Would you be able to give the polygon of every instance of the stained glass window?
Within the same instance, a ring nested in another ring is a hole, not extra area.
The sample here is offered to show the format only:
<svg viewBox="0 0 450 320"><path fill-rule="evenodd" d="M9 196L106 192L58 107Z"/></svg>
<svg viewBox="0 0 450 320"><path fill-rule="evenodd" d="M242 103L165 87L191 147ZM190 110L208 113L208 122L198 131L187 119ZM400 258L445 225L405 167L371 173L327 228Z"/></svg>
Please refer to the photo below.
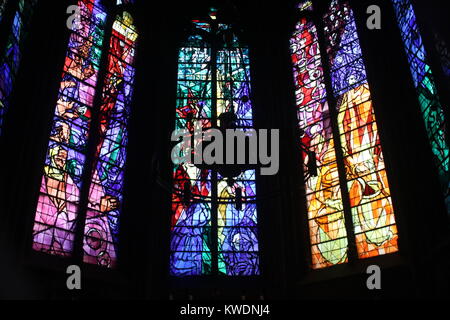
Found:
<svg viewBox="0 0 450 320"><path fill-rule="evenodd" d="M301 18L290 41L296 89L296 100L303 158L306 175L305 182L313 268L321 268L348 262L348 233L354 233L358 257L363 258L375 256L397 251L397 231L381 145L379 139L364 63L352 11L346 2L331 1L329 12L324 17L324 30L327 59L331 73L331 87L333 92L327 92L322 62L322 53L319 45L317 26L306 17ZM331 93L336 101L336 112L330 112L328 101ZM342 187L348 192L350 207L346 209L342 196ZM353 230L347 230L345 216L352 216ZM340 147L343 158L339 160L336 155L336 147ZM311 161L315 164L318 172L310 173ZM341 160L346 172L339 172L338 165ZM339 136L333 134L333 123L338 127ZM342 186L342 180L346 180L346 186ZM346 210L352 213L346 215Z"/></svg>
<svg viewBox="0 0 450 320"><path fill-rule="evenodd" d="M42 180L34 228L34 249L57 255L69 256L73 249L75 227L80 201L80 192L86 156L89 129L101 56L105 30L106 12L99 0L80 0L77 5L81 8L82 16L79 29L75 29L71 34L61 81L50 140Z"/></svg>
<svg viewBox="0 0 450 320"><path fill-rule="evenodd" d="M135 44L137 35L131 16L125 12L117 17L112 27L106 70L101 92L96 92L107 19L107 11L100 0L81 0L77 3L81 10L80 26L75 25L70 37L46 159L35 220L33 238L33 249L55 255L69 256L73 253L76 227L80 222L78 218L80 210L87 209L84 227L84 262L111 267L115 265L117 254L116 249L121 206L127 139L127 126L133 89ZM92 116L94 109L98 110L99 118L98 136L90 181L83 181L84 172L91 168L87 162L89 138L92 134ZM84 183L89 186L88 204L86 208L81 208L80 192ZM101 106L94 105L96 94L101 94Z"/></svg>
<svg viewBox="0 0 450 320"><path fill-rule="evenodd" d="M10 101L9 101L13 88L15 80L19 67L22 56L22 48L28 31L28 27L33 10L36 4L37 0L20 0L17 5L17 8L14 15L11 31L7 40L6 47L0 59L0 133L1 135L3 118L9 107ZM0 1L0 21L4 9L6 5L6 1Z"/></svg>
<svg viewBox="0 0 450 320"><path fill-rule="evenodd" d="M409 0L393 0L393 2L396 14L412 76L417 93L421 111L425 122L425 126L440 178L443 192L446 198L447 210L450 213L450 180L449 155L450 151L445 131L446 122L442 105L438 94L433 73L427 61L427 54L422 39L413 6Z"/></svg>
<svg viewBox="0 0 450 320"><path fill-rule="evenodd" d="M291 40L292 59L294 66L294 74L296 89L297 114L300 128L302 132L301 142L309 152L302 151L305 171L308 172L309 157L314 157L318 168L316 176L307 175L305 185L306 189L311 247L313 258L313 265L317 267L337 264L347 261L347 240L342 199L337 168L336 156L324 78L317 32L316 28L312 22L302 17Z"/></svg>
<svg viewBox="0 0 450 320"><path fill-rule="evenodd" d="M123 195L124 171L128 133L127 127L129 119L135 71L134 64L136 42L138 35L131 16L128 12L124 12L122 16L118 16L113 26L108 57L108 65L102 95L102 104L100 108L100 119L99 140L96 152L94 170L91 177L88 207L85 229L84 250L85 254L84 261L91 263L112 266L116 263L120 212Z"/></svg>
<svg viewBox="0 0 450 320"><path fill-rule="evenodd" d="M174 166L173 179L174 191L172 199L171 246L170 273L175 276L213 275L246 276L259 275L259 264L257 230L257 213L255 201L248 199L256 196L255 183L255 170L245 170L235 177L225 177L213 169L204 168L185 162ZM251 128L253 124L252 115L252 104L250 98L250 72L248 48L241 45L229 25L202 22L196 19L193 23L195 31L180 50L179 58L176 120L176 129L186 129L193 135L196 124L205 130L220 125L221 116L234 113L238 128ZM214 36L220 45L214 48L207 39ZM236 198L242 199L242 205L236 205ZM183 154L187 148L179 150Z"/></svg>

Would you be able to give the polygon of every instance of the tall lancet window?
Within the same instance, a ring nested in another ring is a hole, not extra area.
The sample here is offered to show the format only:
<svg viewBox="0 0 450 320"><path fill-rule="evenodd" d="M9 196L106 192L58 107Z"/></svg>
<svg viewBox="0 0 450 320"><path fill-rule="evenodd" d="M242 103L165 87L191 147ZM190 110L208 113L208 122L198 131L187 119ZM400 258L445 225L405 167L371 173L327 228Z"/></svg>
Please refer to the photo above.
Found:
<svg viewBox="0 0 450 320"><path fill-rule="evenodd" d="M84 262L113 268L117 261L117 251L119 224L121 209L127 139L127 125L130 113L133 92L135 51L138 34L133 24L132 16L121 6L117 7L117 13L110 13L102 4L101 0L79 0L78 5L81 9L81 18L78 25L74 24L74 28L70 37L58 98L40 190L33 233L33 249L60 256L82 255ZM108 49L103 58L104 47ZM106 34L110 35L109 39L105 39Z"/></svg>
<svg viewBox="0 0 450 320"><path fill-rule="evenodd" d="M442 104L438 93L434 76L430 66L427 61L427 55L415 14L413 6L409 0L393 0L393 2L407 57L418 98L428 137L440 179L443 193L444 194L448 212L450 213L450 151L448 139L446 132L447 123L444 114L444 107Z"/></svg>
<svg viewBox="0 0 450 320"><path fill-rule="evenodd" d="M27 36L30 22L33 11L38 0L28 0L12 1L0 0L0 23L4 19L3 15L7 6L13 6L14 14L10 27L5 48L1 48L0 65L0 136L2 131L2 126L5 114L9 108L10 103L10 99L22 56L23 46Z"/></svg>
<svg viewBox="0 0 450 320"><path fill-rule="evenodd" d="M218 275L241 276L259 275L259 258L258 254L255 170L230 170L196 164L192 161L179 163L174 166L173 181L170 274L176 276ZM248 129L253 127L250 79L249 52L247 47L241 44L234 29L230 26L217 21L213 11L208 21L192 21L192 33L185 42L179 52L176 118L176 129L184 130L193 137L197 146L200 140L195 135L196 129L223 128L239 128ZM181 147L180 154L192 152L190 148Z"/></svg>
<svg viewBox="0 0 450 320"><path fill-rule="evenodd" d="M306 174L305 179L312 262L312 268L322 268L344 263L354 258L367 258L397 251L397 231L381 145L379 139L367 77L352 10L347 3L334 0L322 20L323 26L316 25L311 18L314 11L312 1L305 1L300 4L301 18L291 39L291 49L296 91L296 101L303 159ZM323 27L324 42L325 48L320 48L318 27ZM330 74L326 76L322 63L327 63ZM353 253L348 248L356 248Z"/></svg>

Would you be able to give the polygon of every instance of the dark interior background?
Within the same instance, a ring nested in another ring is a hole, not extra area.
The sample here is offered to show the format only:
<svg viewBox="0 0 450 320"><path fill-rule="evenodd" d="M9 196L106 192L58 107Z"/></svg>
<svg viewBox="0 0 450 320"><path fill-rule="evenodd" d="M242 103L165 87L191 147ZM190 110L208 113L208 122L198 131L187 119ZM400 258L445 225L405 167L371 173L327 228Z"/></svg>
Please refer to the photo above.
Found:
<svg viewBox="0 0 450 320"><path fill-rule="evenodd" d="M82 265L83 291L69 291L66 287L66 267L78 261L44 255L31 250L31 231L45 155L68 38L66 7L77 1L59 1L41 0L34 16L12 100L12 106L6 118L0 144L0 297L10 298L89 299L99 298L178 299L241 299L242 295L250 299L347 298L448 297L450 292L449 223L419 108L391 2L387 0L350 0L356 17L389 177L399 231L399 253L316 271L309 269L308 234L305 203L297 135L293 77L288 40L298 20L296 1L153 1L137 0L133 12L140 34L136 65L137 71L136 86L130 129L126 175L126 189L122 219L119 264L117 270L105 270L94 266ZM258 177L258 194L262 195L258 202L262 276L252 279L209 277L178 279L168 276L170 195L157 184L156 178L170 180L170 135L173 129L175 110L178 47L185 37L189 21L193 18L206 16L211 5L222 9L223 18L233 18L243 30L243 41L250 46L254 115L257 128L280 128L280 170L277 176ZM414 1L432 68L437 77L443 104L449 107L449 80L443 74L435 47L433 34L437 32L450 45L448 12L441 1ZM368 291L366 285L366 267L377 263L382 269L382 290ZM382 30L366 29L366 8L373 4L380 5L382 12ZM325 8L324 1L315 1L318 14ZM6 33L1 31L0 46L5 42ZM7 30L3 22L0 30Z"/></svg>

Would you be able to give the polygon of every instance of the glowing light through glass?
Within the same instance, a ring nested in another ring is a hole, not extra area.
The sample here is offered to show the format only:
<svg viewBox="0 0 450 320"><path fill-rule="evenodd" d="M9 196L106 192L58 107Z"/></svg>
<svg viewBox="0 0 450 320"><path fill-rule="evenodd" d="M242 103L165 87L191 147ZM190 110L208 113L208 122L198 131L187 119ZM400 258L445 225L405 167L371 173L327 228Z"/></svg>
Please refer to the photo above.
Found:
<svg viewBox="0 0 450 320"><path fill-rule="evenodd" d="M307 166L310 161L316 161L318 169L317 176L307 175L305 183L306 192L313 268L319 268L339 264L347 261L347 248L348 244L343 205L338 173L335 149L324 78L317 32L315 25L303 17L298 24L290 42L294 72L296 94L297 114L300 128L302 132L301 143L310 152L302 151L302 155L304 166L304 171L308 172ZM315 159L308 159L314 155Z"/></svg>
<svg viewBox="0 0 450 320"><path fill-rule="evenodd" d="M108 66L102 96L102 104L100 108L100 125L99 140L96 153L95 169L91 177L88 207L84 235L84 262L98 264L103 266L112 267L116 264L119 229L119 221L123 197L124 169L126 157L126 147L128 139L128 132L127 128L129 119L135 71L134 64L136 41L138 37L136 29L133 25L133 19L129 13L124 12L122 16L118 16L114 23L108 57Z"/></svg>
<svg viewBox="0 0 450 320"><path fill-rule="evenodd" d="M324 29L327 59L330 63L332 93L327 93L322 64L322 56L316 26L307 18L301 18L290 41L295 83L297 111L300 131L304 168L306 175L305 181L312 260L312 268L324 268L348 261L348 232L354 232L358 258L365 258L397 251L397 231L380 142L362 55L353 14L347 3L341 4L337 1L332 1L329 11L324 17ZM346 226L340 180L346 180L353 226L353 230L347 230ZM327 94L333 94L337 102L337 117L331 116L327 100ZM344 159L336 159L335 139L339 140ZM317 164L317 175L310 174L308 166L312 160ZM338 164L342 160L345 168L345 179L339 175ZM340 136L334 137L332 127L334 121L337 125ZM304 10L312 10L312 6L304 6L304 2L299 6Z"/></svg>
<svg viewBox="0 0 450 320"><path fill-rule="evenodd" d="M176 276L210 275L216 268L221 275L242 276L259 275L259 265L256 204L245 197L255 196L255 170L244 171L232 181L228 178L221 177L215 170L201 169L189 163L182 163L174 167L173 185L175 190L172 199L172 215L170 273ZM196 31L180 50L179 57L176 125L176 129L186 129L193 134L195 120L205 129L217 124L220 114L232 111L236 114L238 127L251 127L253 123L252 116L252 105L250 99L250 74L248 49L240 44L235 36L230 37L229 42L218 49L212 49L207 39L215 33L227 32L229 26L219 24L215 32L210 24L199 21L193 21ZM237 190L241 190L243 201L242 208L236 208L234 202ZM181 191L191 194L190 198L181 195ZM216 219L217 223L216 230L213 226L212 219ZM180 150L181 154L187 150Z"/></svg>
<svg viewBox="0 0 450 320"><path fill-rule="evenodd" d="M88 139L88 135L101 56L106 16L105 8L101 6L101 0L79 0L78 5L81 9L82 20L79 29L74 29L70 36L67 54L64 66L50 140L45 163L33 232L33 249L55 255L70 256L72 252L80 200L80 192L82 185L82 176L84 171Z"/></svg>
<svg viewBox="0 0 450 320"><path fill-rule="evenodd" d="M366 258L394 252L398 250L397 242L398 235L381 145L380 141L362 54L352 10L346 2L341 3L333 0L328 13L324 16L327 51L330 64L333 92L337 100L338 124L346 174L347 185L356 241L357 253L359 258Z"/></svg>

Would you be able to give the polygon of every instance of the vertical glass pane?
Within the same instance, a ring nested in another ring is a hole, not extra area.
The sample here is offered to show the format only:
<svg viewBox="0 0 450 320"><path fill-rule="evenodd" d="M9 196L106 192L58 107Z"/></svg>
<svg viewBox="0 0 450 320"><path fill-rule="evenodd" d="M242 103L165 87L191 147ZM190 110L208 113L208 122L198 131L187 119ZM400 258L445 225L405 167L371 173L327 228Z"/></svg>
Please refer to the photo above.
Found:
<svg viewBox="0 0 450 320"><path fill-rule="evenodd" d="M307 199L307 205L313 268L321 268L347 262L347 236L345 225L344 211L337 167L335 149L326 91L317 32L315 25L303 17L296 26L296 30L290 40L296 95L296 102L299 128L302 134L300 143L303 147L302 154L304 170L307 174L305 184ZM317 174L311 174L309 168L312 161L317 168Z"/></svg>
<svg viewBox="0 0 450 320"><path fill-rule="evenodd" d="M99 140L96 151L94 169L91 177L88 207L84 233L84 262L96 264L108 267L114 267L116 263L119 228L119 220L123 195L124 169L126 158L126 148L128 140L128 121L130 113L135 71L134 64L136 42L138 35L133 23L133 19L129 13L125 12L116 18L113 27L108 56L108 65L102 95L102 104L100 108L100 125Z"/></svg>
<svg viewBox="0 0 450 320"><path fill-rule="evenodd" d="M83 175L90 122L101 54L106 16L105 8L101 4L102 0L80 0L77 5L81 8L82 18L79 28L74 28L70 36L68 48L61 81L53 123L40 190L39 201L36 212L33 235L33 249L51 254L68 256L72 253L77 214L80 200L79 196L82 183L81 179Z"/></svg>
<svg viewBox="0 0 450 320"><path fill-rule="evenodd" d="M211 201L204 198L211 199L211 170L200 169L191 163L179 163L174 166L173 177L172 213L171 226L171 243L170 274L177 276L207 275L212 273L212 256ZM189 134L193 134L195 124L205 129L211 127L211 101L212 97L211 74L211 48L201 34L191 35L179 52L178 63L177 103L176 114L176 129L185 129ZM209 31L209 25L201 22L193 22L197 29ZM190 147L183 145L178 152L182 155L190 152ZM188 192L191 196L182 196Z"/></svg>
<svg viewBox="0 0 450 320"><path fill-rule="evenodd" d="M180 163L174 167L174 191L172 205L171 274L176 276L203 275L212 274L213 266L217 266L218 274L234 276L247 276L259 274L259 260L256 221L256 204L245 198L255 196L255 170L244 171L232 181L209 169L201 169L190 163ZM193 21L197 29L197 34L190 36L185 46L179 50L178 91L176 125L176 129L186 129L188 135L193 135L196 124L205 130L214 124L219 122L218 117L227 112L232 112L236 115L238 127L248 128L253 125L250 95L250 73L248 49L241 46L235 36L225 45L213 52L205 37L207 33L211 34L213 29L207 22ZM242 200L242 205L239 209L235 204L236 190L239 190ZM180 155L192 152L187 144L179 149ZM229 29L228 25L218 25L216 32L221 32ZM212 183L217 183L214 187L217 193L212 193ZM217 227L213 226L212 220L217 219ZM216 82L213 87L213 69ZM217 58L212 61L213 53ZM217 248L212 247L217 241Z"/></svg>
<svg viewBox="0 0 450 320"><path fill-rule="evenodd" d="M348 186L358 257L365 258L398 251L397 241L398 237L389 185L384 164L383 152L380 142L365 68L353 13L348 4L333 0L328 13L324 16L327 51L330 64L333 92L337 100L338 124Z"/></svg>

